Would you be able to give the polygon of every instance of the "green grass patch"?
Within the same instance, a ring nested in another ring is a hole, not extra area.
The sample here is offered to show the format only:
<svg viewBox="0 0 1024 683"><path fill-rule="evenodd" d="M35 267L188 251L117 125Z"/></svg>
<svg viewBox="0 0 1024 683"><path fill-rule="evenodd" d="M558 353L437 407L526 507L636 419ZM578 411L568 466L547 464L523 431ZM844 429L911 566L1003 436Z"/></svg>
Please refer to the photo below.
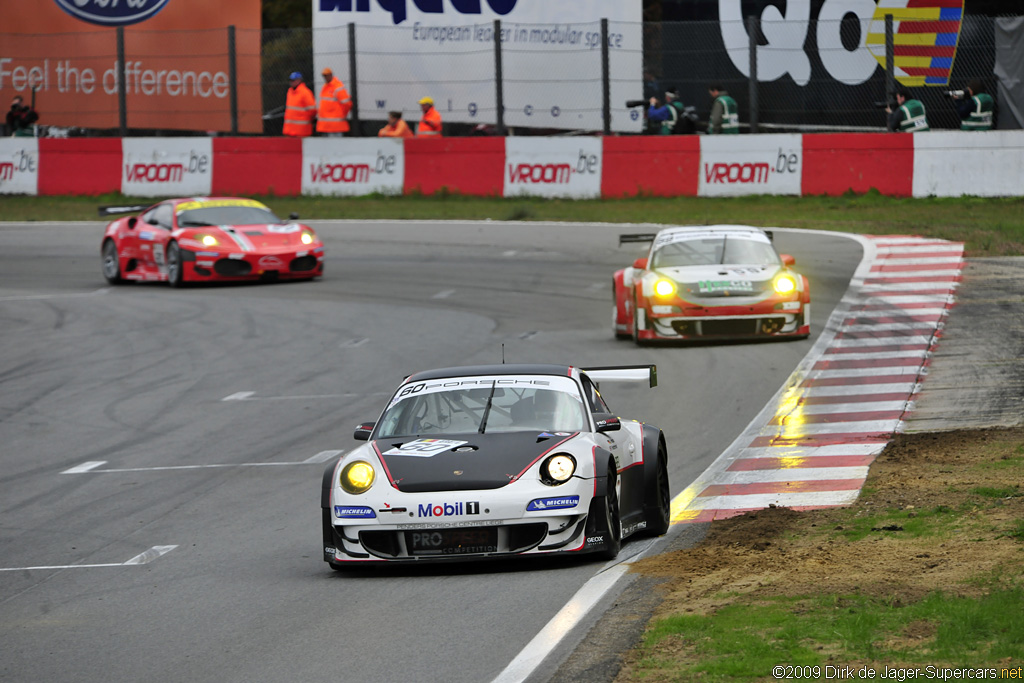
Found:
<svg viewBox="0 0 1024 683"><path fill-rule="evenodd" d="M862 195L795 197L758 196L726 198L652 197L594 200L526 198L469 197L446 191L435 195L373 196L353 198L321 197L256 197L283 216L295 210L305 219L429 219L563 221L670 224L698 224L731 223L827 230L871 234L914 234L965 242L968 256L1024 255L1024 198L896 198L883 196L875 192ZM102 204L144 203L154 200L110 194L97 197L44 197L6 196L0 199L4 220L15 221L71 220L97 220L96 208Z"/></svg>
<svg viewBox="0 0 1024 683"><path fill-rule="evenodd" d="M769 598L727 606L710 615L680 615L653 622L642 643L637 681L657 672L659 680L723 682L768 679L776 665L785 665L822 668L817 676L800 676L814 680L826 680L825 667L836 662L867 662L880 673L886 664L924 668L928 665L968 666L1005 666L1006 657L1019 665L1024 643L1024 588L995 589L981 598L968 598L937 591L915 603L858 595L840 595Z"/></svg>

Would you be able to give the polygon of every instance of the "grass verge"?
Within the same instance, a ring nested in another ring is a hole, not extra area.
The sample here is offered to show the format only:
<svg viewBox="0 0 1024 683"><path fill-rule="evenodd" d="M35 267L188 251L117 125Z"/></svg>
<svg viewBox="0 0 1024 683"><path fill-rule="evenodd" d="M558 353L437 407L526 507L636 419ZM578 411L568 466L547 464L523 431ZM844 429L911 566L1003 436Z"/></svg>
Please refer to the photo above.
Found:
<svg viewBox="0 0 1024 683"><path fill-rule="evenodd" d="M859 501L849 507L798 512L780 507L713 523L707 538L697 547L639 561L633 570L649 575L666 577L664 603L648 628L641 645L628 655L616 683L687 681L730 682L790 679L823 680L846 678L951 679L941 670L985 670L986 677L1021 678L1024 674L1024 494L1017 483L1024 480L1024 428L899 435L875 461Z"/></svg>
<svg viewBox="0 0 1024 683"><path fill-rule="evenodd" d="M486 198L444 194L424 196L338 198L334 197L256 197L283 216L295 210L305 219L397 219L569 221L629 222L663 224L704 224L725 223L817 229L872 234L913 234L965 242L967 257L1014 255L1024 255L1024 198L892 198L872 192L862 195L795 197L762 196L729 198L649 197L600 200L568 200L533 198ZM71 220L97 220L96 207L104 204L145 203L152 200L113 194L96 197L41 197L11 196L0 198L3 220L14 221Z"/></svg>

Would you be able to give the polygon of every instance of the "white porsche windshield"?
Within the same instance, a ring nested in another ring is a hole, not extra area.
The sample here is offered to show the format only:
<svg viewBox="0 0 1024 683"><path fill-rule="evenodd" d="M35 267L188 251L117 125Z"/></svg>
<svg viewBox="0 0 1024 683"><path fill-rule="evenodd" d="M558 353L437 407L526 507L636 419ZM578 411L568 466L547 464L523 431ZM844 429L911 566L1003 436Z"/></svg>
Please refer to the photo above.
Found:
<svg viewBox="0 0 1024 683"><path fill-rule="evenodd" d="M587 423L581 395L575 382L567 377L547 376L494 376L441 379L405 385L400 389L378 422L376 439L426 434L435 435L526 431L573 432L585 430Z"/></svg>
<svg viewBox="0 0 1024 683"><path fill-rule="evenodd" d="M718 236L674 241L658 247L653 256L651 268L679 267L722 264L739 265L777 265L781 263L774 249L769 242L722 235Z"/></svg>

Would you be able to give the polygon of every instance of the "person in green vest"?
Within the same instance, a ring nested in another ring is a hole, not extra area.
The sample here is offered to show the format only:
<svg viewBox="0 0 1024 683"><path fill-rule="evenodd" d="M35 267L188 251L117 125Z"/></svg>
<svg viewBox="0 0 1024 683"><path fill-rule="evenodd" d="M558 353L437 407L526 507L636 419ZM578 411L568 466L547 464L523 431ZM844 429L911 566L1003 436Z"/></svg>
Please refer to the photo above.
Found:
<svg viewBox="0 0 1024 683"><path fill-rule="evenodd" d="M708 128L708 134L737 134L739 131L738 106L735 100L719 85L715 84L709 88L709 93L714 100L711 111Z"/></svg>
<svg viewBox="0 0 1024 683"><path fill-rule="evenodd" d="M908 90L901 86L895 93L897 108L887 107L888 119L888 130L896 132L922 132L930 130L927 120L924 105L916 99L912 99Z"/></svg>
<svg viewBox="0 0 1024 683"><path fill-rule="evenodd" d="M956 105L961 121L961 130L981 131L993 129L993 120L994 102L992 97L984 91L984 85L979 79L973 79L959 97L953 96L958 100Z"/></svg>

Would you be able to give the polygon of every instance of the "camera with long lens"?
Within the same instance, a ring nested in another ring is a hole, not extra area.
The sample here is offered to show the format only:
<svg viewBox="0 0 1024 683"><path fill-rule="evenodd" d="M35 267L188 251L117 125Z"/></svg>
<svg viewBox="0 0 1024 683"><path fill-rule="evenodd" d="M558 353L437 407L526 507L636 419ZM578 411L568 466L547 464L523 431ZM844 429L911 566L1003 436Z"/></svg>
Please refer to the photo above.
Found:
<svg viewBox="0 0 1024 683"><path fill-rule="evenodd" d="M874 101L873 106L877 109L890 109L890 110L898 108L898 103L894 101Z"/></svg>
<svg viewBox="0 0 1024 683"><path fill-rule="evenodd" d="M963 99L967 93L963 90L951 90L949 91L942 91L942 95L947 98L954 99Z"/></svg>
<svg viewBox="0 0 1024 683"><path fill-rule="evenodd" d="M648 105L648 100L628 100L625 103L626 108L644 107Z"/></svg>

